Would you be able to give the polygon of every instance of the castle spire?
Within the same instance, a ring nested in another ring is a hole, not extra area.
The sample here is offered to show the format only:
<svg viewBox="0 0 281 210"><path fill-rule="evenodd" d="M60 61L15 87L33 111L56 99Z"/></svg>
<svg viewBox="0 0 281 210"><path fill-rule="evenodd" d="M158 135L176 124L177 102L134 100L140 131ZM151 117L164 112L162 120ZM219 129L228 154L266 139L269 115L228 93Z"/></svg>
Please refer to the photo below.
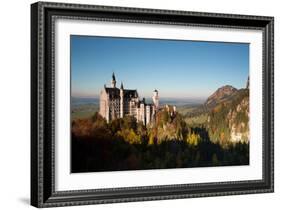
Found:
<svg viewBox="0 0 281 210"><path fill-rule="evenodd" d="M121 82L120 93L120 117L123 118L124 116L124 95L123 82Z"/></svg>
<svg viewBox="0 0 281 210"><path fill-rule="evenodd" d="M159 105L159 98L158 91L156 88L153 92L153 94L152 98L155 108L158 109Z"/></svg>
<svg viewBox="0 0 281 210"><path fill-rule="evenodd" d="M111 84L112 88L116 88L116 81L114 72L113 71Z"/></svg>
<svg viewBox="0 0 281 210"><path fill-rule="evenodd" d="M112 75L112 80L115 81L116 81L114 71Z"/></svg>

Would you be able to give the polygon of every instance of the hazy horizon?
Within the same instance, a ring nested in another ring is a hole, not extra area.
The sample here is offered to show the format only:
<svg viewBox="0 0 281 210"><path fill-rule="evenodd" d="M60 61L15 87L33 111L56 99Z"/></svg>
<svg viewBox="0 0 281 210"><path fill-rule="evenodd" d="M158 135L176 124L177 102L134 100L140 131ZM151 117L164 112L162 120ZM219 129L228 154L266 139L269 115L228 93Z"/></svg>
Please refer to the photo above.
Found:
<svg viewBox="0 0 281 210"><path fill-rule="evenodd" d="M160 102L159 100L160 105L166 105L164 104L174 105L178 107L188 105L199 105L203 104L206 100L207 99L198 99L182 98L184 99L178 98L160 98ZM72 97L71 100L71 104L72 108L83 105L95 105L99 107L99 96L95 96L97 97ZM152 98L145 98L145 101L148 103L153 103Z"/></svg>
<svg viewBox="0 0 281 210"><path fill-rule="evenodd" d="M207 98L203 97L160 97L160 101L162 99L167 99L182 100L206 100L208 97ZM74 96L76 95L72 96L74 95L70 96L73 98L82 99L99 99L100 96L99 95L87 96ZM143 98L147 99L148 98L152 98L152 94L151 96L147 96L145 97L139 96L139 98Z"/></svg>

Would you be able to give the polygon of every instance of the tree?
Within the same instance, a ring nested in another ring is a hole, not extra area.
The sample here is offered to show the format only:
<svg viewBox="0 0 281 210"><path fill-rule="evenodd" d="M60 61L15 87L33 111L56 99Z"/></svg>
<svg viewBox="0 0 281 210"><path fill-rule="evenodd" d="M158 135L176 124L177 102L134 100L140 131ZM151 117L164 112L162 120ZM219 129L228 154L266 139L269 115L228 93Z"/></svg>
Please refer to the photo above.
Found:
<svg viewBox="0 0 281 210"><path fill-rule="evenodd" d="M139 144L141 143L141 139L140 135L137 135L134 131L133 129L122 129L122 130L117 132L117 135L121 136L125 141L131 144Z"/></svg>
<svg viewBox="0 0 281 210"><path fill-rule="evenodd" d="M201 140L201 138L199 134L195 134L193 131L190 133L188 133L186 140L187 143L193 146L197 146Z"/></svg>
<svg viewBox="0 0 281 210"><path fill-rule="evenodd" d="M154 143L154 135L152 134L150 134L149 138L148 145L153 145Z"/></svg>
<svg viewBox="0 0 281 210"><path fill-rule="evenodd" d="M106 123L106 121L98 112L94 112L96 113L92 116L91 120L92 118L92 122L97 122Z"/></svg>
<svg viewBox="0 0 281 210"><path fill-rule="evenodd" d="M170 117L168 112L165 110L158 112L157 117L157 121L156 126L164 127L162 126L164 125L170 121Z"/></svg>
<svg viewBox="0 0 281 210"><path fill-rule="evenodd" d="M74 120L72 124L72 132L75 136L80 137L89 137L91 135L92 131L92 124L91 120L87 119L77 119L79 120Z"/></svg>
<svg viewBox="0 0 281 210"><path fill-rule="evenodd" d="M127 129L133 129L135 132L137 128L137 122L135 117L131 116L126 116L123 118L123 122L121 126L121 127Z"/></svg>
<svg viewBox="0 0 281 210"><path fill-rule="evenodd" d="M212 156L212 164L214 165L218 165L219 163L216 153L215 152Z"/></svg>
<svg viewBox="0 0 281 210"><path fill-rule="evenodd" d="M109 127L114 135L115 134L120 130L121 130L121 119L115 119L111 121L109 125Z"/></svg>

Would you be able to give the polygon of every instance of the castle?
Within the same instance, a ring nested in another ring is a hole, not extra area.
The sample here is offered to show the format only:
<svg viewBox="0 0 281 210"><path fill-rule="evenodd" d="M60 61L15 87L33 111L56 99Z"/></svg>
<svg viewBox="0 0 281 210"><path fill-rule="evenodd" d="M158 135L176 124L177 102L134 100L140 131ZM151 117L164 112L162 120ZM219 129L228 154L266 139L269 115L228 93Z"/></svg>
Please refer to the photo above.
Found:
<svg viewBox="0 0 281 210"><path fill-rule="evenodd" d="M106 87L106 84L100 94L100 109L99 114L103 117L109 122L114 119L121 118L127 115L134 116L138 122L142 122L144 125L148 125L150 123L155 119L155 115L159 107L159 100L158 91L154 89L152 99L153 103L146 103L144 98L140 101L138 93L136 89L124 89L122 81L120 88L116 88L116 80L113 72L111 84L111 87Z"/></svg>

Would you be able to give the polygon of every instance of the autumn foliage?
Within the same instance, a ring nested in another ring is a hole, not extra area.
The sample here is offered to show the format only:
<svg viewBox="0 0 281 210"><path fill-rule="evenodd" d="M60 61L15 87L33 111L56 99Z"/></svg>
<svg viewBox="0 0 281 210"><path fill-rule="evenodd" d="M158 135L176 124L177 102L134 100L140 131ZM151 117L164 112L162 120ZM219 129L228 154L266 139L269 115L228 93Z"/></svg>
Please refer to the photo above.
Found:
<svg viewBox="0 0 281 210"><path fill-rule="evenodd" d="M78 172L103 171L126 170L151 169L177 168L194 167L249 164L249 149L248 144L244 144L240 143L224 148L217 144L210 141L208 132L204 126L198 127L188 127L180 114L170 115L167 111L163 110L158 113L154 123L146 127L141 122L137 123L135 117L127 116L121 119L116 119L108 123L97 112L90 118L73 120L71 127L72 142L71 143L71 172Z"/></svg>

